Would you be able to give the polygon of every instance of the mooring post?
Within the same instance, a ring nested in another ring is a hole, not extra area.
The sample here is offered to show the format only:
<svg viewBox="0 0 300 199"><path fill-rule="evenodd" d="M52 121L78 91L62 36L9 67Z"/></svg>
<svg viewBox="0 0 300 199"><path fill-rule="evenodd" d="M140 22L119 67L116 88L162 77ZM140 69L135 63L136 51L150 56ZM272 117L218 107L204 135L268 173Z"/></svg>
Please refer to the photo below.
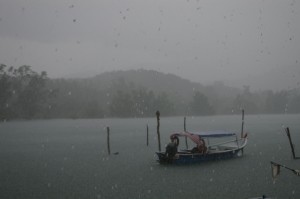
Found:
<svg viewBox="0 0 300 199"><path fill-rule="evenodd" d="M184 132L186 132L186 117L184 117ZM188 146L187 137L185 137L186 149L188 149Z"/></svg>
<svg viewBox="0 0 300 199"><path fill-rule="evenodd" d="M149 144L149 128L147 123L147 139L146 137L147 141L146 143L148 147Z"/></svg>
<svg viewBox="0 0 300 199"><path fill-rule="evenodd" d="M110 129L111 128L107 127L107 143L108 153L110 156Z"/></svg>
<svg viewBox="0 0 300 199"><path fill-rule="evenodd" d="M288 127L284 130L286 130L286 133L288 137L292 152L293 158L294 159L296 159L294 148L294 146L292 142L290 134L289 127Z"/></svg>
<svg viewBox="0 0 300 199"><path fill-rule="evenodd" d="M158 111L156 112L157 122L157 131L158 141L158 145L159 153L161 150L160 135L160 128L159 130L160 126L160 112Z"/></svg>
<svg viewBox="0 0 300 199"><path fill-rule="evenodd" d="M242 109L242 121L241 134L241 138L245 137L244 136L243 134L244 130L244 109Z"/></svg>
<svg viewBox="0 0 300 199"><path fill-rule="evenodd" d="M186 117L184 117L184 130L186 133Z"/></svg>

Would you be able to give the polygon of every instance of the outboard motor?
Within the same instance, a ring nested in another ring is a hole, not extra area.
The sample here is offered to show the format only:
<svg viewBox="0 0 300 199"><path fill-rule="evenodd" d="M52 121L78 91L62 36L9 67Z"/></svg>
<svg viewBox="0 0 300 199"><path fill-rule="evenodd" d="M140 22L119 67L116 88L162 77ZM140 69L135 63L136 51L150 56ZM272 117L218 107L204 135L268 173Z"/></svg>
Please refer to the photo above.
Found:
<svg viewBox="0 0 300 199"><path fill-rule="evenodd" d="M166 147L166 151L165 155L166 153L166 157L170 162L176 154L177 152L177 147L176 143L173 142L169 143Z"/></svg>

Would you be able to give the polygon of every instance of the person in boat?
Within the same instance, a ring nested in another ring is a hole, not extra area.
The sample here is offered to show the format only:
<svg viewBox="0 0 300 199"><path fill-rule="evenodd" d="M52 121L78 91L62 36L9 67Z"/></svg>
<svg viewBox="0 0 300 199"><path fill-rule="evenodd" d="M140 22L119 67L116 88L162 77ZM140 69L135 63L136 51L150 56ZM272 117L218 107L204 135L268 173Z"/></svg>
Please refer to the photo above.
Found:
<svg viewBox="0 0 300 199"><path fill-rule="evenodd" d="M192 149L192 153L201 153L203 154L207 152L207 149L204 139L200 138L200 140L198 144L197 142L197 146Z"/></svg>
<svg viewBox="0 0 300 199"><path fill-rule="evenodd" d="M172 159L176 154L178 150L179 140L177 136L172 136L170 137L171 141L166 147L166 157L170 159Z"/></svg>

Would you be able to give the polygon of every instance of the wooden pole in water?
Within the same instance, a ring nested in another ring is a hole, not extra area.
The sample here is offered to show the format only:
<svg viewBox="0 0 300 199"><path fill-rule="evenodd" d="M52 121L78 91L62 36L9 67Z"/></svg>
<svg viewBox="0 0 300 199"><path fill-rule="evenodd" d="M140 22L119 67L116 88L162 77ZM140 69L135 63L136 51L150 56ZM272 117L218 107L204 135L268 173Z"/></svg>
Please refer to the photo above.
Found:
<svg viewBox="0 0 300 199"><path fill-rule="evenodd" d="M111 128L107 127L107 141L108 153L110 156L110 129Z"/></svg>
<svg viewBox="0 0 300 199"><path fill-rule="evenodd" d="M157 122L157 131L158 141L158 145L159 153L161 151L160 136L160 128L159 130L160 126L160 112L158 111L156 112Z"/></svg>
<svg viewBox="0 0 300 199"><path fill-rule="evenodd" d="M147 142L146 143L148 147L149 144L149 128L147 123Z"/></svg>
<svg viewBox="0 0 300 199"><path fill-rule="evenodd" d="M186 132L186 117L184 117L184 132ZM185 137L186 149L188 149L188 146L187 137Z"/></svg>
<svg viewBox="0 0 300 199"><path fill-rule="evenodd" d="M242 109L242 121L241 134L241 138L243 138L244 134L243 136L244 128L244 109Z"/></svg>
<svg viewBox="0 0 300 199"><path fill-rule="evenodd" d="M284 130L286 130L286 133L288 137L292 152L293 158L294 159L296 159L294 148L294 146L291 139L289 128L288 127Z"/></svg>
<svg viewBox="0 0 300 199"><path fill-rule="evenodd" d="M186 117L184 117L184 130L186 133Z"/></svg>

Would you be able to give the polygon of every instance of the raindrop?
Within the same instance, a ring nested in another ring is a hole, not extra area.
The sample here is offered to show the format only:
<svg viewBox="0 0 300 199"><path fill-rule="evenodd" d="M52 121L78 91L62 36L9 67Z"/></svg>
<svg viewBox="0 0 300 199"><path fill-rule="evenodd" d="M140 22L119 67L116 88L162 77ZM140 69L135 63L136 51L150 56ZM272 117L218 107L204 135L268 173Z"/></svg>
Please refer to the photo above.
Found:
<svg viewBox="0 0 300 199"><path fill-rule="evenodd" d="M279 144L278 149L279 151L283 149L282 148Z"/></svg>

